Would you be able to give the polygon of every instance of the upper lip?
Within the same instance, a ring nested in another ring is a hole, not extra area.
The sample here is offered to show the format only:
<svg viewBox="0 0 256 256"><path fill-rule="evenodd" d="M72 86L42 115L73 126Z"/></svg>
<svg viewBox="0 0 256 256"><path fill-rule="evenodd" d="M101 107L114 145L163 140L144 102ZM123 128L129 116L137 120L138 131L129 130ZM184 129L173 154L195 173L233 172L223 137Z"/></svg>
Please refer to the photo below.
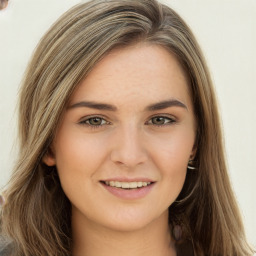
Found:
<svg viewBox="0 0 256 256"><path fill-rule="evenodd" d="M155 182L155 181L149 178L141 177L134 178L120 177L114 177L112 178L108 178L100 181L112 181L127 182L141 182L139 181L144 182Z"/></svg>

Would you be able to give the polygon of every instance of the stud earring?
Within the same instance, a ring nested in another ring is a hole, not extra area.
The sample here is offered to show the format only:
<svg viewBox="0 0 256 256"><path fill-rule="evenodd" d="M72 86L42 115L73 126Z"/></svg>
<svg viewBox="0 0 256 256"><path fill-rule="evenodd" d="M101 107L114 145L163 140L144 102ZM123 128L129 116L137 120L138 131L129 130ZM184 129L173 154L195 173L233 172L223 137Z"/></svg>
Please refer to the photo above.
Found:
<svg viewBox="0 0 256 256"><path fill-rule="evenodd" d="M176 225L173 227L172 234L173 232L173 236L175 240L176 241L177 241L181 240L182 236L182 229L180 225Z"/></svg>
<svg viewBox="0 0 256 256"><path fill-rule="evenodd" d="M191 160L189 160L187 168L191 170L196 170L195 163L195 161Z"/></svg>

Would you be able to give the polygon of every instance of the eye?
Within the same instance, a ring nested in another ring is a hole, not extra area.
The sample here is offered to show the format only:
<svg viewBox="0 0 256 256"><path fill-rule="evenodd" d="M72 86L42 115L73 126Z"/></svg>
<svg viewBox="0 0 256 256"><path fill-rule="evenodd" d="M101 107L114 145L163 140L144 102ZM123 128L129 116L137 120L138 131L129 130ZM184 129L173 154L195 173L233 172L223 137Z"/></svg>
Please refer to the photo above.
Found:
<svg viewBox="0 0 256 256"><path fill-rule="evenodd" d="M89 118L88 118L79 122L79 124L86 125L94 127L102 126L110 123L108 122L103 118L101 117L91 117Z"/></svg>
<svg viewBox="0 0 256 256"><path fill-rule="evenodd" d="M162 116L156 116L152 118L146 123L149 124L150 124L158 126L171 125L169 124L175 123L175 120L173 118Z"/></svg>

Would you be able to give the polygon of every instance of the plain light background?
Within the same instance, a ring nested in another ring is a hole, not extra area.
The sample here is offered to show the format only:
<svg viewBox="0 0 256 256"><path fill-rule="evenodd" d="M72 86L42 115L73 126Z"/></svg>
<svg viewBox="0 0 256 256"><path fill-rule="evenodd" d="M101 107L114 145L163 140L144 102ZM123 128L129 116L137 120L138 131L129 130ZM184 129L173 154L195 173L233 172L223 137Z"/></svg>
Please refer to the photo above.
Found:
<svg viewBox="0 0 256 256"><path fill-rule="evenodd" d="M205 54L212 76L215 85L221 113L225 138L227 157L231 181L241 209L249 241L256 246L256 146L256 47L256 0L163 0L163 2L174 8L187 22L196 36ZM8 9L0 12L0 164L0 190L8 180L15 157L16 150L14 145L16 134L16 116L15 111L18 89L24 70L35 47L42 35L57 18L70 7L82 1L78 0L9 0Z"/></svg>

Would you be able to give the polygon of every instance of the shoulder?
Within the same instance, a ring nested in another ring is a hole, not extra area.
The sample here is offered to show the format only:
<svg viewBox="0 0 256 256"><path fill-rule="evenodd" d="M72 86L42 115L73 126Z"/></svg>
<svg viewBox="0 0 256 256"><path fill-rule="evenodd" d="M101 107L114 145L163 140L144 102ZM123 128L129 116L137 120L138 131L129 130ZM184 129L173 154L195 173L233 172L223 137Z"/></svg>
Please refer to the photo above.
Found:
<svg viewBox="0 0 256 256"><path fill-rule="evenodd" d="M9 256L8 249L7 251L4 247L4 249L0 249L0 256Z"/></svg>
<svg viewBox="0 0 256 256"><path fill-rule="evenodd" d="M11 245L3 246L1 244L0 249L0 256L11 256L11 250L12 252L11 248Z"/></svg>

